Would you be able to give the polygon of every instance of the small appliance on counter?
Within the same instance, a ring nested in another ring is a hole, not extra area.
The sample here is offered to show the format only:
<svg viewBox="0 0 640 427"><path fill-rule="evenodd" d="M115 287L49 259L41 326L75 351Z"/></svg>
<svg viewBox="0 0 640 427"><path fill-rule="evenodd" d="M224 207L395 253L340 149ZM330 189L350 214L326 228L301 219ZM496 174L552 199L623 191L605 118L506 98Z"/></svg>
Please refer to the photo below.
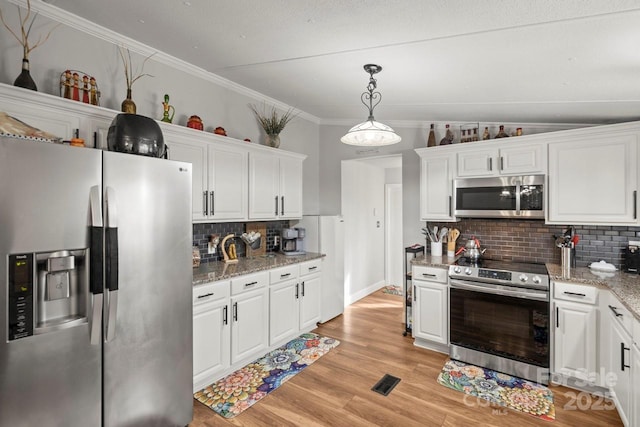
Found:
<svg viewBox="0 0 640 427"><path fill-rule="evenodd" d="M305 229L300 227L295 228L284 228L282 231L282 243L281 250L284 255L302 255L306 253L304 246Z"/></svg>
<svg viewBox="0 0 640 427"><path fill-rule="evenodd" d="M625 250L624 270L630 273L639 274L640 272L640 241L629 241L628 245Z"/></svg>

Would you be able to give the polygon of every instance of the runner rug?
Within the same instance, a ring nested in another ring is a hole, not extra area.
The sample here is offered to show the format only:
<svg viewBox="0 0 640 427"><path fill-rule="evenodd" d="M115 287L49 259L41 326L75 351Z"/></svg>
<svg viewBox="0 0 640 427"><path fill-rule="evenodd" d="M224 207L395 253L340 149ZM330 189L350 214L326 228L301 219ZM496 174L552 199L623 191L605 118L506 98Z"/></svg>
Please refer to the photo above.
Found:
<svg viewBox="0 0 640 427"><path fill-rule="evenodd" d="M393 285L386 285L382 290L383 293L400 296L404 295L402 290L399 286Z"/></svg>
<svg viewBox="0 0 640 427"><path fill-rule="evenodd" d="M438 383L445 386L472 396L483 399L504 407L526 413L547 421L555 421L555 409L553 401L553 392L545 386L516 377L457 361L447 361L437 379Z"/></svg>
<svg viewBox="0 0 640 427"><path fill-rule="evenodd" d="M339 345L339 341L332 338L322 336L312 333L307 333L268 353L264 356L212 384L200 391L194 393L194 398L225 418L233 418L247 409L265 397L308 366Z"/></svg>

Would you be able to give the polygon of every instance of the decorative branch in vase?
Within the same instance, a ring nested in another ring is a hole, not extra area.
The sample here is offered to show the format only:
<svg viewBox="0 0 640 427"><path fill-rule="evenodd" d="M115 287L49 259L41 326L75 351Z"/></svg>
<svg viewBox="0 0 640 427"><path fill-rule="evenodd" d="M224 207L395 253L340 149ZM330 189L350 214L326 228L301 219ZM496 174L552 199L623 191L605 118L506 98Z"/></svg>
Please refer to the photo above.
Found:
<svg viewBox="0 0 640 427"><path fill-rule="evenodd" d="M292 107L280 116L274 105L269 112L265 111L264 104L261 113L254 104L250 104L250 107L266 134L265 145L275 148L278 148L280 144L280 139L279 135L287 124L300 113L297 113Z"/></svg>
<svg viewBox="0 0 640 427"><path fill-rule="evenodd" d="M14 86L20 87L32 90L37 91L37 87L30 74L29 59L30 52L47 41L52 32L61 24L57 24L47 33L45 37L39 36L35 43L30 43L29 38L33 25L38 15L37 12L31 19L31 5L30 0L27 0L27 12L23 19L21 8L18 5L18 14L20 22L20 36L9 27L0 8L0 19L5 27L21 45L23 49L22 69L21 73L14 82Z"/></svg>
<svg viewBox="0 0 640 427"><path fill-rule="evenodd" d="M121 105L121 112L127 113L136 114L136 105L132 99L132 85L142 77L147 76L153 77L153 75L147 73L143 73L145 64L155 53L155 52L145 58L138 73L138 70L134 73L130 50L119 46L119 52L123 63L127 88L127 93L126 98Z"/></svg>

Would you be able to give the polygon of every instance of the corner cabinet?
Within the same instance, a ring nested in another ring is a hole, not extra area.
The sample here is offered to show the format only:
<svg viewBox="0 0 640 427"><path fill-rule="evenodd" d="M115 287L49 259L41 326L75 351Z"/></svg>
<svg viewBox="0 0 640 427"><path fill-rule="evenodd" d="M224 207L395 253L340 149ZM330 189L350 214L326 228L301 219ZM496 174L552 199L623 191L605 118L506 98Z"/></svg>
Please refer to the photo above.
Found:
<svg viewBox="0 0 640 427"><path fill-rule="evenodd" d="M638 158L637 147L640 130L625 130L617 131L608 127L608 133L588 134L557 139L549 143L548 206L547 213L547 223L566 224L592 224L637 225Z"/></svg>
<svg viewBox="0 0 640 427"><path fill-rule="evenodd" d="M249 152L249 220L265 220L294 219L302 217L303 185L303 173L302 164L305 156L292 153L256 152Z"/></svg>
<svg viewBox="0 0 640 427"><path fill-rule="evenodd" d="M427 149L418 149L416 151L420 157L420 216L422 221L455 221L456 219L453 215L453 171L455 164L455 155L451 153L435 154Z"/></svg>

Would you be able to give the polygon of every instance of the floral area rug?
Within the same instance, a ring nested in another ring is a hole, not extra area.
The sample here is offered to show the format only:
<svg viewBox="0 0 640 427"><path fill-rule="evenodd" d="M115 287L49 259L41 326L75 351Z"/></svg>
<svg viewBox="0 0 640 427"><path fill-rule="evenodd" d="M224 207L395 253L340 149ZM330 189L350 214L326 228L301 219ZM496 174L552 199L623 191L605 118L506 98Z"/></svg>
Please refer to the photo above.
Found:
<svg viewBox="0 0 640 427"><path fill-rule="evenodd" d="M393 285L389 285L384 287L383 286L382 292L388 294L400 296L404 295L402 290L399 286Z"/></svg>
<svg viewBox="0 0 640 427"><path fill-rule="evenodd" d="M217 413L226 418L232 418L241 413L256 403L311 364L341 343L337 340L312 333L307 333L268 353L264 356L212 384L194 394L195 399L207 406Z"/></svg>
<svg viewBox="0 0 640 427"><path fill-rule="evenodd" d="M483 399L501 406L529 414L541 419L549 421L555 420L555 407L553 401L553 392L545 386L516 377L449 359L444 366L437 380L439 384L478 398Z"/></svg>

